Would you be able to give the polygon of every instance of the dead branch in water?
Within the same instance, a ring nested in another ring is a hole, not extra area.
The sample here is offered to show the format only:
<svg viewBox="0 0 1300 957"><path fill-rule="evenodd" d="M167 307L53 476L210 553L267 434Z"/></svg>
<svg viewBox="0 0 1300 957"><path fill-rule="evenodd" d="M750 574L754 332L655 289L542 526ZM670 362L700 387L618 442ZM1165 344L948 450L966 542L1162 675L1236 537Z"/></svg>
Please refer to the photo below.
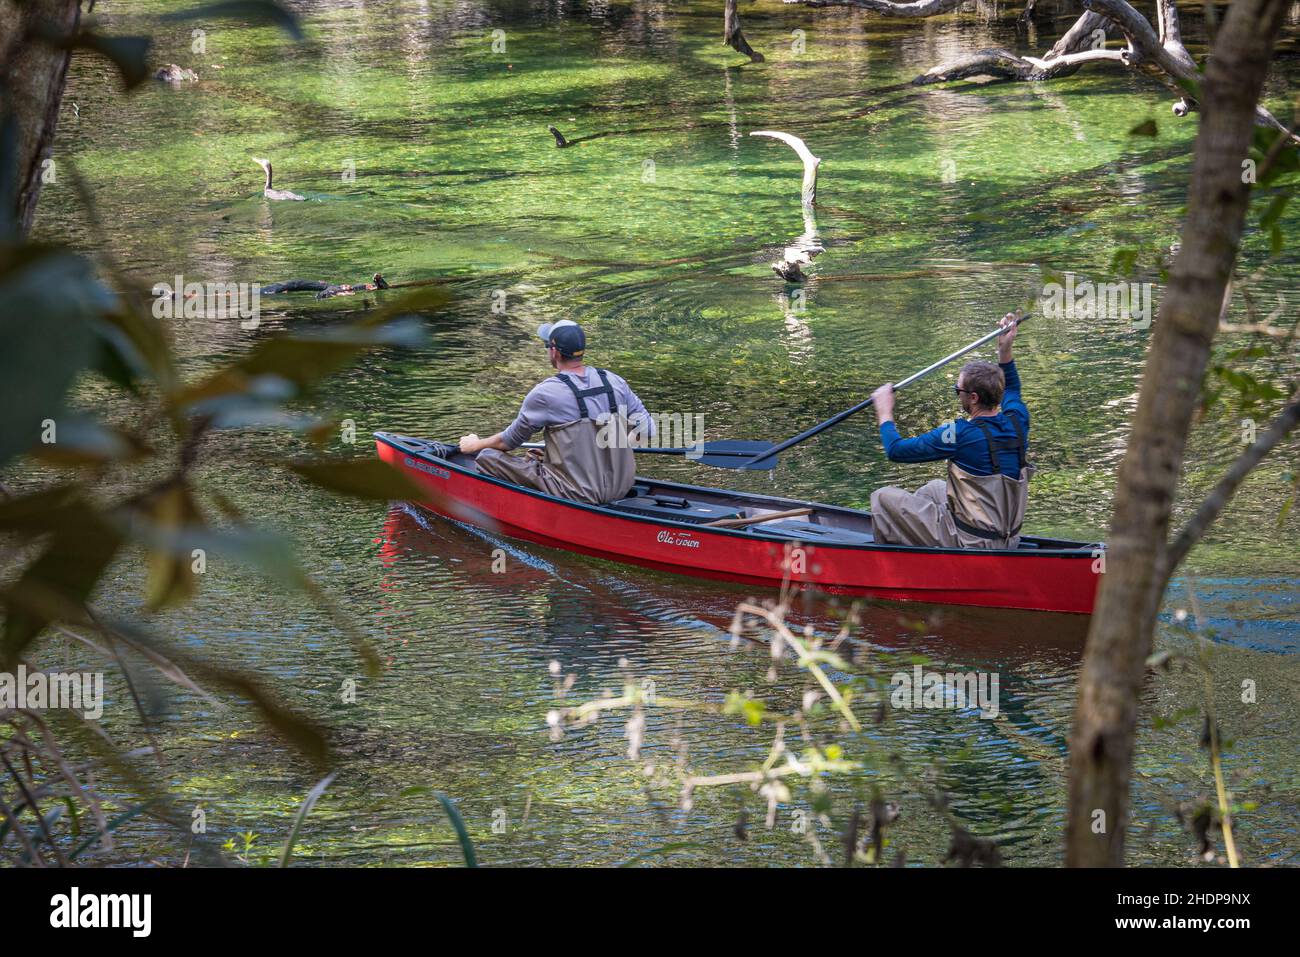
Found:
<svg viewBox="0 0 1300 957"><path fill-rule="evenodd" d="M1083 0L1085 10L1066 34L1042 57L1018 54L1002 48L982 49L935 66L911 81L919 86L984 76L998 80L1043 81L1071 75L1086 63L1108 61L1145 74L1169 88L1177 97L1171 109L1179 117L1197 108L1196 94L1203 78L1199 67L1182 42L1179 18L1174 0L1156 0L1156 17L1151 21L1125 0ZM928 17L952 12L964 0L918 0L906 3L889 0L782 0L786 3L814 7L849 6L892 17ZM1256 107L1256 124L1286 132L1291 143L1300 144L1300 139L1265 108ZM1107 31L1112 28L1123 35L1126 49L1106 49Z"/></svg>
<svg viewBox="0 0 1300 957"><path fill-rule="evenodd" d="M801 196L805 229L803 234L791 245L785 248L782 260L772 263L772 270L788 282L802 282L806 277L803 272L803 267L811 264L813 258L825 250L818 238L814 209L816 201L817 172L822 160L814 155L801 138L784 132L764 130L750 132L751 136L767 137L781 141L790 146L802 160L804 168Z"/></svg>
<svg viewBox="0 0 1300 957"><path fill-rule="evenodd" d="M380 273L376 272L371 281L356 284L342 283L332 283L325 281L296 279L264 285L260 290L260 295L271 295L290 292L313 291L317 293L315 299L324 299L342 295L350 295L360 291L369 291L391 288Z"/></svg>
<svg viewBox="0 0 1300 957"><path fill-rule="evenodd" d="M764 62L764 56L751 48L743 34L737 8L737 0L725 0L724 19L724 43L743 55L748 56L752 62L757 63Z"/></svg>

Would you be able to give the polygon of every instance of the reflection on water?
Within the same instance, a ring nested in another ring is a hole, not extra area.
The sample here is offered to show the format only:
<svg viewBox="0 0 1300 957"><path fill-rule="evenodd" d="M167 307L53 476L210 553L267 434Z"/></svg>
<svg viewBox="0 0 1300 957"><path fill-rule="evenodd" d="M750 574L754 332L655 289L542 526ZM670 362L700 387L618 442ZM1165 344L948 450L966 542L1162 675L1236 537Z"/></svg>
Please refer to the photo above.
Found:
<svg viewBox="0 0 1300 957"><path fill-rule="evenodd" d="M427 322L433 345L419 354L378 354L330 380L320 403L358 426L442 439L504 427L526 388L548 372L532 333L537 323L570 316L588 326L592 359L625 375L654 411L703 414L708 438L783 439L976 337L1041 283L1043 267L1101 276L1120 247L1167 250L1177 236L1194 124L1169 120L1164 92L1128 75L1098 69L1058 83L916 90L906 82L947 55L1020 42L998 22L950 18L918 26L842 10L783 10L746 20L746 35L768 62L744 67L719 43L713 4L322 3L307 14L320 59L265 28L214 45L196 86L121 97L83 58L75 61L55 156L73 158L97 194L103 222L94 227L65 188L42 193L40 234L113 249L146 281L330 279L449 279L457 301ZM557 703L552 661L574 680L569 703L651 679L664 695L715 702L735 688L796 708L801 688L769 683L767 650L732 642L727 628L745 589L632 569L504 539L412 510L342 503L243 464L255 453L282 452L275 436L247 433L214 441L203 474L256 520L291 529L308 565L364 626L387 665L380 679L362 679L352 650L320 612L236 569L208 576L199 599L164 622L199 649L283 682L286 697L333 725L345 770L313 815L297 857L321 862L455 863L459 852L435 802L402 790L431 784L461 802L485 863L618 863L674 841L704 845L669 856L676 861L761 864L815 860L787 823L734 838L737 814L762 822L762 802L750 793L704 795L689 814L630 767L620 718L550 742L544 717ZM856 657L910 650L945 669L998 673L1002 714L990 721L951 712L903 712L845 747L894 753L912 769L929 769L964 826L1002 842L1009 863L1059 860L1064 766L1084 622L1059 616L867 605L850 643ZM1246 860L1288 863L1296 853L1294 754L1297 643L1296 515L1277 523L1288 480L1281 455L1252 476L1172 592L1158 642L1173 651L1197 647L1172 618L1191 580L1214 638L1219 713L1235 742L1227 761L1239 797L1259 805L1238 819ZM1017 343L1038 468L1028 522L1035 532L1091 540L1103 535L1148 335L1119 320L1052 320L1037 315ZM202 710L170 725L165 742L178 790L206 802L214 831L281 838L310 776L239 716ZM775 473L708 473L683 460L644 462L654 476L861 506L880 483L920 484L937 472L885 462L867 415L790 452ZM1143 727L1135 787L1135 862L1187 863L1192 845L1173 819L1176 805L1209 794L1197 718ZM346 301L268 296L259 330L203 319L177 321L176 337L190 374L271 332L334 323L386 300L370 293ZM752 768L771 742L734 720L652 709L646 732L649 759L672 765L680 748L712 772ZM746 135L756 128L796 132L821 156L815 276L796 297L767 266L803 228L794 155ZM912 862L939 863L949 840L918 787L897 787L889 762L837 788L849 808L878 780L904 807L894 838ZM1189 509L1241 447L1239 410L1209 412L1193 434L1181 508ZM900 397L900 426L920 431L955 414L943 375ZM1150 679L1144 714L1168 719L1200 701L1200 678L1177 671ZM831 635L850 606L810 598L793 620ZM162 0L104 13L116 33L153 29ZM268 203L252 155L273 157L278 185L311 197L306 203ZM190 64L188 27L162 28L158 58ZM1285 257L1256 293L1269 301L1295 287L1296 266ZM120 852L172 854L146 834ZM1127 134L1146 116L1160 116L1156 139ZM1260 262L1268 243L1251 231L1246 256ZM1255 705L1239 701L1243 679L1262 689ZM490 32L505 29L506 56L491 53ZM802 56L788 49L792 29L808 32ZM357 680L357 703L341 705L339 687ZM550 123L576 144L556 150Z"/></svg>

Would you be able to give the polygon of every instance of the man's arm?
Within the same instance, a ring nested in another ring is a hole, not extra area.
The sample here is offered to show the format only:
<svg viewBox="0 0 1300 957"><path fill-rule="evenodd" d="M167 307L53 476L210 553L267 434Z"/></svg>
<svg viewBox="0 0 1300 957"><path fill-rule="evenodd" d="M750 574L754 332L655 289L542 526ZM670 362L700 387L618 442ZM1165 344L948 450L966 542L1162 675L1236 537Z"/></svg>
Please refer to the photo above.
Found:
<svg viewBox="0 0 1300 957"><path fill-rule="evenodd" d="M620 378L626 396L626 414L629 422L635 427L639 437L647 441L653 439L656 434L656 426L653 418L640 398L631 388L626 381Z"/></svg>
<svg viewBox="0 0 1300 957"><path fill-rule="evenodd" d="M882 386L873 393L873 407L876 413L882 445L887 456L891 461L915 463L940 460L953 457L956 453L956 423L948 423L916 437L905 439L901 437L893 420L894 398L894 386L890 383Z"/></svg>
<svg viewBox="0 0 1300 957"><path fill-rule="evenodd" d="M481 451L488 448L504 451L509 451L518 446L508 446L503 439L505 433L503 432L484 439L473 433L461 437L459 441L459 448L462 453L469 454L476 454Z"/></svg>
<svg viewBox="0 0 1300 957"><path fill-rule="evenodd" d="M501 451L511 451L530 439L533 435L547 424L546 411L546 396L540 385L534 387L525 398L516 419L504 430L486 439L481 438L473 433L462 437L459 444L461 453L474 454L485 449L495 449Z"/></svg>
<svg viewBox="0 0 1300 957"><path fill-rule="evenodd" d="M956 433L956 423L947 423L927 432L911 438L902 438L892 420L880 424L880 436L885 453L891 461L911 463L927 462L952 458L957 454Z"/></svg>
<svg viewBox="0 0 1300 957"><path fill-rule="evenodd" d="M1022 421L1027 431L1029 422L1029 412L1022 399L1021 392L1021 381L1013 357L1013 344L1018 330L1014 314L1009 314L1001 320L1002 327L1009 327L1009 331L998 339L999 353L999 365L1003 372L1005 380L1005 388L1001 406L1003 412L1013 412L1022 417Z"/></svg>

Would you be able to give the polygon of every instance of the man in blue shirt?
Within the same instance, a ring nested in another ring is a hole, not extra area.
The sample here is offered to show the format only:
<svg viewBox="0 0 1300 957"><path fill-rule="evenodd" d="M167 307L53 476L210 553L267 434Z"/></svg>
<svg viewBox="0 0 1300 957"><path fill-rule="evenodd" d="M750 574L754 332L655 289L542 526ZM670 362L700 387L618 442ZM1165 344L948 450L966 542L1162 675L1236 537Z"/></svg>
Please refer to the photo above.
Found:
<svg viewBox="0 0 1300 957"><path fill-rule="evenodd" d="M871 498L875 539L880 543L921 546L999 548L1017 548L1032 469L1025 464L1030 415L1021 397L1021 384L1011 353L1017 329L1014 314L1008 314L1000 323L1007 331L999 338L999 363L967 362L958 376L955 392L967 419L946 423L916 437L902 438L893 422L894 396L892 383L883 386L873 394L884 452L892 462L948 461L948 479L931 481L913 493L892 486L876 490Z"/></svg>

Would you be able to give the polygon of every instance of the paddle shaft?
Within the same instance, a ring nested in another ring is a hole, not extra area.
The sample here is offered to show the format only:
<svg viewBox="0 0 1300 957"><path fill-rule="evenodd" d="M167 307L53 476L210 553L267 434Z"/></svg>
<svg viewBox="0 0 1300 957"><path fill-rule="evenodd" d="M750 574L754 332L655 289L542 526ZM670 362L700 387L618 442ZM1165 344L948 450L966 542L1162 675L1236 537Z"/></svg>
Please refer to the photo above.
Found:
<svg viewBox="0 0 1300 957"><path fill-rule="evenodd" d="M749 458L749 464L756 464L780 453L838 424L853 415L873 405L874 398L870 397L856 405L843 411L798 435L775 446L771 449ZM1005 330L1000 327L966 346L895 384L893 388L896 391L918 380L1003 334ZM1015 321L1017 326L1030 317L1028 313Z"/></svg>

